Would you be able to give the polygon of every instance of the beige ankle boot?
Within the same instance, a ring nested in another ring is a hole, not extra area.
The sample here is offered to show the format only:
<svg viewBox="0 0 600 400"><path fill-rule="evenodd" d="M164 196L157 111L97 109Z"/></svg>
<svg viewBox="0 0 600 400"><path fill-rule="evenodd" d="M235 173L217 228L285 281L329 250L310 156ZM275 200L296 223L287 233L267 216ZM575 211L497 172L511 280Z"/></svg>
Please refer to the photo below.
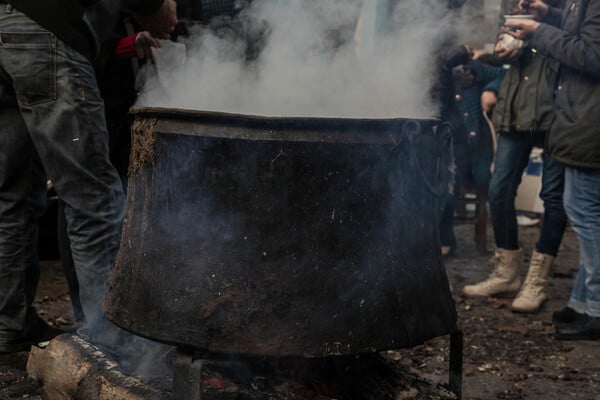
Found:
<svg viewBox="0 0 600 400"><path fill-rule="evenodd" d="M477 284L472 285L468 285L463 288L463 293L467 296L490 296L499 293L517 291L520 286L519 267L522 259L523 249L514 250L510 250L498 248L495 255L495 268L491 275L485 280Z"/></svg>
<svg viewBox="0 0 600 400"><path fill-rule="evenodd" d="M512 304L511 308L515 311L526 313L533 313L538 310L547 297L544 291L549 273L555 257L548 254L540 253L534 250L531 259L527 276L524 283Z"/></svg>

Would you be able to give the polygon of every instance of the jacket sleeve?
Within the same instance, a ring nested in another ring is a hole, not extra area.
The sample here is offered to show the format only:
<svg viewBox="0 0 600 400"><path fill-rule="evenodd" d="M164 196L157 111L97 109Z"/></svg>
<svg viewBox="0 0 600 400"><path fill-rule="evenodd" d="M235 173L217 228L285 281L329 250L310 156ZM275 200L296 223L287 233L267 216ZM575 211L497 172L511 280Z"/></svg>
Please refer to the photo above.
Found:
<svg viewBox="0 0 600 400"><path fill-rule="evenodd" d="M476 75L476 83L485 85L499 77L502 77L504 74L504 68L485 64L476 60L471 60L467 65L467 67L472 69Z"/></svg>
<svg viewBox="0 0 600 400"><path fill-rule="evenodd" d="M163 5L164 0L124 0L123 4L126 8L134 13L139 14L146 15L151 14L159 9Z"/></svg>
<svg viewBox="0 0 600 400"><path fill-rule="evenodd" d="M560 26L562 15L562 11L565 6L565 0L560 0L549 6L548 13L542 21L555 26Z"/></svg>
<svg viewBox="0 0 600 400"><path fill-rule="evenodd" d="M600 78L600 1L589 1L578 34L571 33L547 24L541 24L535 32L530 41L530 45L535 48L541 53L557 60L562 64L588 75Z"/></svg>
<svg viewBox="0 0 600 400"><path fill-rule="evenodd" d="M504 75L505 70L502 70L502 74L496 78L489 82L484 86L483 91L492 91L498 94L501 86Z"/></svg>

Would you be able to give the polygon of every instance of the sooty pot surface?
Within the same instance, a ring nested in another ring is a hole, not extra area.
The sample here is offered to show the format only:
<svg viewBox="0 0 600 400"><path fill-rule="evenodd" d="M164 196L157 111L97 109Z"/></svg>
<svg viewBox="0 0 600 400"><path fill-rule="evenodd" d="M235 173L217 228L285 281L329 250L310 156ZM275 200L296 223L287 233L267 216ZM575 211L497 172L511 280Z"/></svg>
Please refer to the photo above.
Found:
<svg viewBox="0 0 600 400"><path fill-rule="evenodd" d="M369 352L414 346L434 337L449 333L456 325L456 313L438 246L436 209L440 197L448 187L450 130L435 120L392 119L274 118L182 110L138 108L135 115L126 217L122 240L105 303L108 318L129 331L156 340L221 353L315 357Z"/></svg>

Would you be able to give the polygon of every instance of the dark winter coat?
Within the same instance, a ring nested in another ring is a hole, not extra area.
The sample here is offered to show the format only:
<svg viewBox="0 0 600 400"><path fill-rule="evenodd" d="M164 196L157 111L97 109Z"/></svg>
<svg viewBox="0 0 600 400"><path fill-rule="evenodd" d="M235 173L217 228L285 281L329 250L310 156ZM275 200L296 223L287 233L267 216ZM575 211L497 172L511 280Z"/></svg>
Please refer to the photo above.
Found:
<svg viewBox="0 0 600 400"><path fill-rule="evenodd" d="M164 0L113 0L4 0L54 34L60 39L91 60L97 55L103 42L111 33L117 21L121 3L127 8L140 14L149 14L159 9Z"/></svg>
<svg viewBox="0 0 600 400"><path fill-rule="evenodd" d="M554 104L554 118L547 139L547 150L551 156L568 165L579 167L600 168L600 1L586 0L575 0L564 10L560 28L543 23L535 32L530 42L539 52L559 61L561 65L556 86Z"/></svg>

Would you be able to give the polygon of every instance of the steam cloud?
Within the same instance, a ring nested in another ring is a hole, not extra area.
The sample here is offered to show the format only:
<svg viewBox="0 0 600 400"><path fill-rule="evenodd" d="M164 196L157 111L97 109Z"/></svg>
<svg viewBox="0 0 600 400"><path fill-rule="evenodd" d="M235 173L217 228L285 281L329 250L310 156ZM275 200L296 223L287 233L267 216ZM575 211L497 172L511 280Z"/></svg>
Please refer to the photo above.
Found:
<svg viewBox="0 0 600 400"><path fill-rule="evenodd" d="M437 115L437 108L432 99L430 89L435 83L439 51L453 28L460 25L441 0L400 0L389 15L383 34L370 34L383 26L369 19L368 6L389 2L372 0L338 0L321 1L293 0L256 0L231 24L239 27L237 34L224 30L200 28L193 29L191 37L185 40L187 55L185 66L165 79L149 78L139 100L138 105L229 112L269 116L305 116L383 118L395 117L428 118ZM258 55L249 58L247 37L255 38L253 45L261 48ZM358 41L354 31L361 15L361 34Z"/></svg>

